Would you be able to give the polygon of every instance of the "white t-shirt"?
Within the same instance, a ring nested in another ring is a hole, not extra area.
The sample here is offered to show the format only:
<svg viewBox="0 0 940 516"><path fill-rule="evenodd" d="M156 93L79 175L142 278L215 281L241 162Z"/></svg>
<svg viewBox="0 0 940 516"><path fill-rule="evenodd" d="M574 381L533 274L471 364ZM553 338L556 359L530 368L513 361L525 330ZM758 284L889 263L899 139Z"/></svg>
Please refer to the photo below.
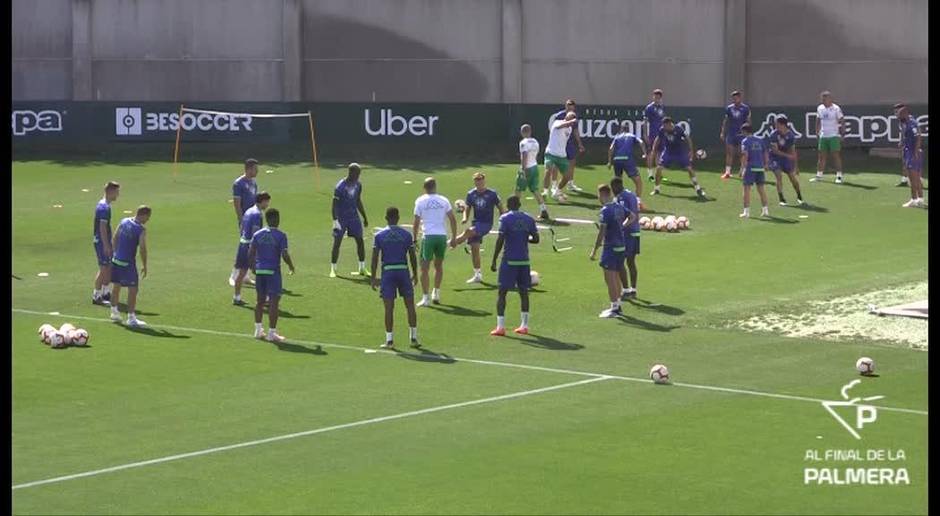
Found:
<svg viewBox="0 0 940 516"><path fill-rule="evenodd" d="M824 104L820 104L817 109L817 115L821 123L819 138L839 136L839 121L844 117L841 109L837 104L833 103L827 108Z"/></svg>
<svg viewBox="0 0 940 516"><path fill-rule="evenodd" d="M537 165L537 155L539 151L539 142L533 138L529 137L521 140L519 144L519 149L520 153L525 153L524 168L527 169L533 166Z"/></svg>
<svg viewBox="0 0 940 516"><path fill-rule="evenodd" d="M548 143L546 148L546 152L562 158L566 157L566 151L567 143L572 131L573 126L559 127L566 121L562 120L557 120L552 124L549 137Z"/></svg>
<svg viewBox="0 0 940 516"><path fill-rule="evenodd" d="M422 229L423 235L447 235L445 224L446 214L452 211L451 204L447 198L438 194L424 194L415 201L415 206L414 215L421 217Z"/></svg>

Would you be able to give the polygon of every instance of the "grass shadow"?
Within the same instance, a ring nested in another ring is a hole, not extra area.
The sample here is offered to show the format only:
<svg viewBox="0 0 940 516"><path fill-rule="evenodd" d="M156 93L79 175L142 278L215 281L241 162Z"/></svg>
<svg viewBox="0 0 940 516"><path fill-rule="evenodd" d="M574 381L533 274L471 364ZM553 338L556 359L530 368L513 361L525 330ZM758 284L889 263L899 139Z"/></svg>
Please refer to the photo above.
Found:
<svg viewBox="0 0 940 516"><path fill-rule="evenodd" d="M800 222L795 219L784 218L771 215L770 216L754 217L750 219L756 221L773 223L780 224L796 224Z"/></svg>
<svg viewBox="0 0 940 516"><path fill-rule="evenodd" d="M190 339L191 337L187 335L182 335L174 334L166 330L160 330L149 327L140 327L124 326L129 331L135 333L154 337L184 339Z"/></svg>
<svg viewBox="0 0 940 516"><path fill-rule="evenodd" d="M422 362L430 362L448 364L452 364L456 362L456 360L446 354L438 353L423 347L422 347L415 351L400 351L393 348L393 350L397 356L404 359Z"/></svg>
<svg viewBox="0 0 940 516"><path fill-rule="evenodd" d="M793 208L801 210L806 211L821 213L828 213L829 209L825 207L810 204L805 202L801 205L788 205L787 207Z"/></svg>
<svg viewBox="0 0 940 516"><path fill-rule="evenodd" d="M651 331L664 332L668 332L681 327L677 325L662 325L642 320L632 316L623 314L616 318L622 323L641 329Z"/></svg>
<svg viewBox="0 0 940 516"><path fill-rule="evenodd" d="M470 286L463 288L457 289L453 289L453 291L458 292L472 291L485 292L491 291L498 290L498 285L494 283L490 283L484 281L477 284L481 286Z"/></svg>
<svg viewBox="0 0 940 516"><path fill-rule="evenodd" d="M13 279L18 280L22 280L22 278L14 274L12 276Z"/></svg>
<svg viewBox="0 0 940 516"><path fill-rule="evenodd" d="M559 351L576 351L584 348L584 346L579 344L563 342L553 338L541 335L531 333L526 336L517 336L507 333L506 338L518 341L529 346L543 349Z"/></svg>
<svg viewBox="0 0 940 516"><path fill-rule="evenodd" d="M656 311L667 315L678 316L685 314L685 311L680 308L668 305L658 303L654 303L650 301L638 298L627 300L630 304L639 308L648 309Z"/></svg>
<svg viewBox="0 0 940 516"><path fill-rule="evenodd" d="M296 294L291 291L286 289L282 289L282 294L287 296L290 297L303 297L303 295L301 294Z"/></svg>
<svg viewBox="0 0 940 516"><path fill-rule="evenodd" d="M558 227L571 226L572 224L570 223L553 219L546 220L542 219L537 219L535 223L547 226L554 226Z"/></svg>
<svg viewBox="0 0 940 516"><path fill-rule="evenodd" d="M290 319L310 319L310 316L304 315L296 315L286 310L278 309L278 317ZM251 303L247 303L242 305L232 305L254 312L255 305ZM268 306L266 303L264 306L264 314L267 315L268 311Z"/></svg>
<svg viewBox="0 0 940 516"><path fill-rule="evenodd" d="M159 316L160 314L152 312L141 311L138 307L135 311L137 315L148 316ZM118 303L118 309L120 312L127 313L127 305L124 303Z"/></svg>
<svg viewBox="0 0 940 516"><path fill-rule="evenodd" d="M840 186L846 186L854 188L858 188L866 190L874 190L879 188L876 186L857 184L859 183L851 183L847 181L843 181Z"/></svg>
<svg viewBox="0 0 940 516"><path fill-rule="evenodd" d="M596 202L590 203L575 201L569 199L565 202L560 202L555 206L563 206L583 208L593 210L599 210L602 206Z"/></svg>
<svg viewBox="0 0 940 516"><path fill-rule="evenodd" d="M368 286L370 285L371 278L366 276L354 276L346 277L348 276L337 275L336 278L329 278L332 279L339 279L350 282L362 284Z"/></svg>
<svg viewBox="0 0 940 516"><path fill-rule="evenodd" d="M483 317L490 316L492 313L485 311L472 309L454 305L442 304L435 304L433 303L427 306L430 308L444 313L450 315L465 317Z"/></svg>
<svg viewBox="0 0 940 516"><path fill-rule="evenodd" d="M275 344L279 351L282 351L296 353L303 353L317 355L327 355L328 353L323 350L321 346L318 345L312 348L303 345L295 344L286 341L284 342L276 342L272 344Z"/></svg>

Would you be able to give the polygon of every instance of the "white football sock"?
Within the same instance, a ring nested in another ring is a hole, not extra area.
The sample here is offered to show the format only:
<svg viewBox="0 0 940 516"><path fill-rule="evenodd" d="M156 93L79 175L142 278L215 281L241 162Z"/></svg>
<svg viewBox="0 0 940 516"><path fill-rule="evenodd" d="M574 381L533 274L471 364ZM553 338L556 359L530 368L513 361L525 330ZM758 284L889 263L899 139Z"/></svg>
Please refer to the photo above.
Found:
<svg viewBox="0 0 940 516"><path fill-rule="evenodd" d="M521 322L520 327L526 328L528 327L529 313L527 312L521 312Z"/></svg>
<svg viewBox="0 0 940 516"><path fill-rule="evenodd" d="M390 342L389 343L393 341L393 332L386 332L386 342Z"/></svg>
<svg viewBox="0 0 940 516"><path fill-rule="evenodd" d="M237 294L233 296L233 299L237 301L241 300L241 298L240 294Z"/></svg>
<svg viewBox="0 0 940 516"><path fill-rule="evenodd" d="M271 335L276 335L277 333L276 329L274 327L270 327L269 330L268 334Z"/></svg>
<svg viewBox="0 0 940 516"><path fill-rule="evenodd" d="M415 327L409 327L409 331L410 339L415 340L417 339L417 328Z"/></svg>
<svg viewBox="0 0 940 516"><path fill-rule="evenodd" d="M539 205L540 211L547 211L547 207L545 203L544 202Z"/></svg>
<svg viewBox="0 0 940 516"><path fill-rule="evenodd" d="M94 289L93 292L93 296L94 298L98 298L102 295L102 291L99 289Z"/></svg>
<svg viewBox="0 0 940 516"><path fill-rule="evenodd" d="M817 177L822 177L823 175L823 171L817 171L816 174Z"/></svg>
<svg viewBox="0 0 940 516"><path fill-rule="evenodd" d="M725 172L726 174L730 174L731 170L732 167L726 165L725 168Z"/></svg>
<svg viewBox="0 0 940 516"><path fill-rule="evenodd" d="M258 332L263 332L263 324L261 323L255 323L255 331Z"/></svg>
<svg viewBox="0 0 940 516"><path fill-rule="evenodd" d="M331 271L335 272L336 268L336 264L335 263L331 263Z"/></svg>
<svg viewBox="0 0 940 516"><path fill-rule="evenodd" d="M481 269L479 268L474 268L474 275L477 276L481 276Z"/></svg>
<svg viewBox="0 0 940 516"><path fill-rule="evenodd" d="M102 293L105 294L110 294L111 290L111 283L102 286Z"/></svg>
<svg viewBox="0 0 940 516"><path fill-rule="evenodd" d="M611 310L616 310L618 307L619 309L619 302L615 301L613 302L611 302Z"/></svg>
<svg viewBox="0 0 940 516"><path fill-rule="evenodd" d="M365 268L365 263L364 261L360 261L359 264L360 270L364 270Z"/></svg>
<svg viewBox="0 0 940 516"><path fill-rule="evenodd" d="M621 294L627 293L631 290L628 288L622 287L621 292Z"/></svg>
<svg viewBox="0 0 940 516"><path fill-rule="evenodd" d="M505 318L505 316L499 316L498 314L497 319L497 328L504 328Z"/></svg>

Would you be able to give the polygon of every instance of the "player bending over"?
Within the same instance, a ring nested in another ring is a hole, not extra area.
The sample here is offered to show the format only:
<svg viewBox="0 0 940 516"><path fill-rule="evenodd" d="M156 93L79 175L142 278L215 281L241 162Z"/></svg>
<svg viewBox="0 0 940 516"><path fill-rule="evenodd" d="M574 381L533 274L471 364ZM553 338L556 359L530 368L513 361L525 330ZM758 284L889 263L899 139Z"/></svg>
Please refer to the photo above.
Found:
<svg viewBox="0 0 940 516"><path fill-rule="evenodd" d="M380 295L384 304L386 338L382 348L393 349L393 328L395 297L401 295L407 311L411 347L420 348L417 338L417 327L413 285L417 283L417 261L412 234L398 226L399 218L399 210L395 207L388 207L385 216L388 225L375 235L371 263L373 272L378 270L380 255L381 257L381 283L375 273L370 283L374 291L381 284ZM405 254L412 270L410 276Z"/></svg>
<svg viewBox="0 0 940 516"><path fill-rule="evenodd" d="M539 177L539 173L537 161L537 157L539 150L539 144L537 140L531 137L531 125L525 124L520 127L520 134L522 137L519 144L520 160L520 169L518 173L515 189L515 195L521 198L521 194L526 190L530 191L533 195L538 203L540 211L540 218L544 220L549 220L549 217L543 194L538 191Z"/></svg>
<svg viewBox="0 0 940 516"><path fill-rule="evenodd" d="M804 203L801 192L798 176L798 158L794 134L790 128L788 119L784 116L778 116L775 121L776 129L767 137L770 144L769 168L775 175L777 191L780 205L786 206L787 202L783 193L782 174L786 173L797 195L797 201L800 206Z"/></svg>
<svg viewBox="0 0 940 516"><path fill-rule="evenodd" d="M636 197L641 208L642 182L638 174L637 166L633 156L635 147L638 144L644 158L646 154L646 147L642 140L638 138L633 134L629 132L629 123L626 121L621 122L620 131L613 139L608 151L608 157L607 168L613 166L615 177L620 178L624 172L632 179L636 188Z"/></svg>
<svg viewBox="0 0 940 516"><path fill-rule="evenodd" d="M255 179L258 172L258 161L254 159L250 158L245 160L243 174L234 180L232 189L233 203L239 235L241 232L241 226L243 215L255 202L257 191L257 185ZM234 286L236 277L238 270L234 266L229 279L229 285ZM253 283L250 279L248 283Z"/></svg>
<svg viewBox="0 0 940 516"><path fill-rule="evenodd" d="M624 228L629 220L626 211L622 205L615 201L610 185L602 184L598 186L598 199L602 206L599 215L599 230L595 243L589 256L590 260L596 260L596 252L603 242L603 249L600 262L610 301L610 308L606 309L598 315L602 318L613 318L622 314L620 303L624 285L620 282L624 274L625 251Z"/></svg>
<svg viewBox="0 0 940 516"><path fill-rule="evenodd" d="M138 247L142 264L140 275L145 278L147 274L147 256L146 235L144 226L151 216L151 208L143 205L138 208L134 217L124 218L120 223L113 237L112 247L113 251L111 270L112 294L110 319L120 323L121 317L119 311L121 286L128 288L127 314L127 325L134 327L146 326L145 322L137 319L135 311L138 291L138 271L136 265L136 258Z"/></svg>
<svg viewBox="0 0 940 516"><path fill-rule="evenodd" d="M545 187L548 186L549 178L559 173L563 176L559 188L552 188L551 196L557 201L564 203L567 199L563 192L563 188L568 180L568 172L569 162L566 157L566 148L567 142L577 122L575 112L569 111L562 120L556 120L551 123L548 142L544 155L544 160L546 171Z"/></svg>
<svg viewBox="0 0 940 516"><path fill-rule="evenodd" d="M744 218L749 217L750 194L751 186L756 184L762 205L762 217L769 216L768 202L765 187L765 170L768 166L769 152L765 140L752 134L751 124L744 124L741 129L744 137L741 143L741 165L743 181L743 210L739 217Z"/></svg>
<svg viewBox="0 0 940 516"><path fill-rule="evenodd" d="M735 90L731 94L732 103L726 106L723 120L720 131L720 139L725 143L725 171L721 178L726 179L731 178L731 169L736 154L739 150L742 138L741 129L742 125L751 123L751 114L749 106L742 102L742 96L740 91Z"/></svg>
<svg viewBox="0 0 940 516"><path fill-rule="evenodd" d="M501 216L505 211L500 198L497 192L486 187L485 174L481 172L476 172L473 177L475 187L468 192L466 198L466 208L463 213L461 224L466 224L471 210L473 211L473 224L451 242L452 248L466 241L470 244L474 274L466 283L478 283L482 282L480 247L483 239L491 230L493 223L493 209L497 208Z"/></svg>
<svg viewBox="0 0 940 516"><path fill-rule="evenodd" d="M686 134L683 128L679 126L669 117L664 117L663 125L655 139L651 152L658 153L658 160L655 178L655 185L652 195L660 194L660 188L663 168L677 169L682 168L686 169L699 198L705 199L705 192L698 182L692 164L694 156L694 145L690 136Z"/></svg>
<svg viewBox="0 0 940 516"><path fill-rule="evenodd" d="M513 195L507 201L508 212L502 215L499 220L499 235L496 242L491 267L491 271L497 271L497 260L505 244L505 253L499 267L499 285L497 305L497 326L489 335L505 336L505 319L506 295L509 290L516 289L519 293L521 305L521 325L513 330L518 334L528 334L529 306L529 298L528 291L531 286L531 273L528 244L536 244L540 241L535 219L520 210L521 204L520 197Z"/></svg>
<svg viewBox="0 0 940 516"><path fill-rule="evenodd" d="M266 339L262 323L265 301L268 301L269 330L266 337L269 342L281 342L286 339L277 333L278 307L282 291L282 280L280 262L282 256L292 275L295 269L288 251L288 239L286 234L279 230L279 211L273 207L264 214L268 227L256 231L250 240L248 260L257 279L256 283L257 299L254 312L255 329L254 337L258 339Z"/></svg>
<svg viewBox="0 0 940 516"><path fill-rule="evenodd" d="M246 210L242 220L242 228L236 255L235 264L237 271L234 288L233 305L240 306L245 304L241 297L241 290L244 280L251 265L248 257L251 240L254 234L263 227L263 215L270 203L271 196L266 192L262 192L257 195L253 206Z"/></svg>
<svg viewBox="0 0 940 516"><path fill-rule="evenodd" d="M613 177L610 182L612 193L615 197L615 201L623 207L627 215L627 219L623 227L624 237L624 256L627 271L621 268L620 274L621 290L621 301L637 297L637 279L638 275L636 257L640 252L640 235L641 231L639 223L639 206L638 197L632 192L624 188L622 179L618 177ZM629 270L629 279L626 275Z"/></svg>
<svg viewBox="0 0 940 516"><path fill-rule="evenodd" d="M816 176L811 178L810 182L821 181L826 168L827 156L831 154L836 170L836 177L835 181L838 185L843 182L841 151L841 142L844 132L844 118L841 108L833 102L831 93L827 90L822 92L820 96L822 102L817 108L816 133L818 137L818 159Z"/></svg>
<svg viewBox="0 0 940 516"><path fill-rule="evenodd" d="M423 235L420 246L421 260L421 283L423 295L417 306L421 307L430 305L428 294L429 286L429 267L433 259L435 270L434 287L431 293L431 300L436 304L440 304L440 288L443 276L443 262L448 244L447 233L444 222L446 216L451 228L452 239L456 238L457 234L455 217L449 200L436 192L436 180L430 177L424 180L423 187L426 193L415 200L414 219L412 228L414 240L418 240L419 227Z"/></svg>
<svg viewBox="0 0 940 516"><path fill-rule="evenodd" d="M357 163L351 163L348 167L348 172L346 177L338 182L335 188L332 204L333 232L334 237L331 258L331 266L330 277L335 278L338 259L343 236L347 235L355 240L359 265L358 274L364 276L369 274L365 266L365 253L363 237L363 224L368 225L368 220L361 200L362 186L359 180L361 168ZM359 217L360 213L362 217L361 222Z"/></svg>
<svg viewBox="0 0 940 516"><path fill-rule="evenodd" d="M120 186L117 182L109 181L104 188L104 197L97 203L94 218L94 238L93 242L97 258L98 270L95 277L92 303L99 305L110 305L111 281L110 283L112 251L111 204L118 198Z"/></svg>
<svg viewBox="0 0 940 516"><path fill-rule="evenodd" d="M899 108L899 118L901 133L902 162L908 176L911 192L911 199L901 206L906 207L920 207L924 205L923 195L922 172L923 153L922 148L922 138L918 126L918 121L911 115L910 110L905 104Z"/></svg>

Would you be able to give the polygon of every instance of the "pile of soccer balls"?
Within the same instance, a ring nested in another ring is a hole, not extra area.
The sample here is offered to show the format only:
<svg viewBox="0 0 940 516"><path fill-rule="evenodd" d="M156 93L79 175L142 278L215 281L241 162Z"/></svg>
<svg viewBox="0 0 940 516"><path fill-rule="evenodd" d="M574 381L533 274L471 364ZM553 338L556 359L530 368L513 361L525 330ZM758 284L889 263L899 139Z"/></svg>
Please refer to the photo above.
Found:
<svg viewBox="0 0 940 516"><path fill-rule="evenodd" d="M665 217L655 216L651 218L646 216L641 217L639 221L641 228L645 230L652 230L657 231L676 232L690 228L690 221L688 217L684 216L678 217L671 215Z"/></svg>
<svg viewBox="0 0 940 516"><path fill-rule="evenodd" d="M40 327L38 332L41 342L54 348L58 349L70 346L85 346L88 344L89 336L88 332L84 329L76 327L69 323L64 323L58 330L50 324L44 324Z"/></svg>

